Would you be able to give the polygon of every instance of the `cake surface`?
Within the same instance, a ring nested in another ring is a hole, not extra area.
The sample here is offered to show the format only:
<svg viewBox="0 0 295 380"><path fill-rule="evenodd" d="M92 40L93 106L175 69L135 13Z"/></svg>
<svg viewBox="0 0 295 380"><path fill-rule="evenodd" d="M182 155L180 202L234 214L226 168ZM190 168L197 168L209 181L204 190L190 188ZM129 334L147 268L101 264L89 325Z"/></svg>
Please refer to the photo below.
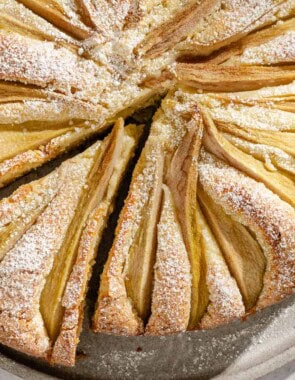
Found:
<svg viewBox="0 0 295 380"><path fill-rule="evenodd" d="M295 0L216 0L150 1L26 0L0 0L0 188L84 142L108 135L42 178L19 187L14 193L0 201L0 342L30 355L45 358L54 364L73 365L82 324L85 299L92 268L107 221L115 206L115 199L142 132L142 125L124 125L123 119L139 117L148 106L155 112L143 148L135 165L127 197L120 213L114 238L100 280L96 278L98 297L93 318L93 331L119 335L166 335L191 330L212 328L246 316L275 303L295 292L295 33Z"/></svg>

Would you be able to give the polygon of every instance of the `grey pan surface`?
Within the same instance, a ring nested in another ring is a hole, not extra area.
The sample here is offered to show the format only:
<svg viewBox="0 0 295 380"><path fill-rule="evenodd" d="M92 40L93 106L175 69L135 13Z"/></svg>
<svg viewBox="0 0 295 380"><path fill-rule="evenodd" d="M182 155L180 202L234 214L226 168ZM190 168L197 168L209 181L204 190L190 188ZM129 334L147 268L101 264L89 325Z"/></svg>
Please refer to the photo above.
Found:
<svg viewBox="0 0 295 380"><path fill-rule="evenodd" d="M0 366L12 373L26 379L44 379L55 377L66 379L195 379L208 379L215 376L219 379L255 379L265 375L290 362L295 358L295 296L281 303L254 315L243 321L237 321L229 325L208 331L196 331L162 338L156 337L114 337L90 332L87 319L79 346L80 356L74 368L51 367L41 361L32 359L5 348L1 348Z"/></svg>
<svg viewBox="0 0 295 380"><path fill-rule="evenodd" d="M295 357L295 295L280 303L253 315L242 321L237 321L226 326L222 326L213 330L191 332L165 337L115 337L91 332L90 326L99 284L99 276L111 244L118 214L128 190L128 179L122 186L116 209L105 232L103 241L99 249L98 256L87 297L87 302L83 332L81 336L81 341L78 347L78 357L76 366L72 368L52 367L42 361L31 358L16 352L6 347L0 346L0 367L25 379L46 379L55 378L88 380L93 379L201 379L207 379L217 376L218 379L255 379L268 374L292 361ZM22 183L30 181L50 171L66 157L62 157L17 181L0 192L0 198L9 194Z"/></svg>

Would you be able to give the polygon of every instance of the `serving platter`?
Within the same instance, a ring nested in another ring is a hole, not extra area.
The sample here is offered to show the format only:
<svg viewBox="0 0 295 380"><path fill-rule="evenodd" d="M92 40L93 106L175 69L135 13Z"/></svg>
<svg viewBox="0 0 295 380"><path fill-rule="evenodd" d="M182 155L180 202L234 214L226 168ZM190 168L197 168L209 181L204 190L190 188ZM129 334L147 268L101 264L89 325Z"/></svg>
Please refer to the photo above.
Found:
<svg viewBox="0 0 295 380"><path fill-rule="evenodd" d="M79 356L76 366L72 368L52 367L41 361L32 359L1 346L0 366L4 369L25 379L48 379L52 378L75 379L200 379L208 379L216 376L220 379L255 379L267 374L293 360L295 356L295 296L283 302L254 315L243 321L237 321L227 326L223 326L209 331L197 331L166 337L117 337L100 334L95 334L90 331L87 317L78 350Z"/></svg>
<svg viewBox="0 0 295 380"><path fill-rule="evenodd" d="M220 379L255 379L267 374L295 359L295 295L279 303L246 318L212 330L195 331L164 337L119 337L102 334L96 334L91 331L91 318L93 314L99 283L99 277L111 245L118 216L128 190L133 165L136 161L136 157L120 190L115 210L112 215L99 250L87 297L84 325L78 350L78 357L76 366L72 368L58 367L53 367L43 361L31 358L6 347L0 345L0 367L11 373L26 379L50 379L54 378L87 380L98 379L208 379L216 376ZM20 179L0 191L0 199L12 193L19 185L30 181L48 173L65 159L84 149L86 145L50 163Z"/></svg>

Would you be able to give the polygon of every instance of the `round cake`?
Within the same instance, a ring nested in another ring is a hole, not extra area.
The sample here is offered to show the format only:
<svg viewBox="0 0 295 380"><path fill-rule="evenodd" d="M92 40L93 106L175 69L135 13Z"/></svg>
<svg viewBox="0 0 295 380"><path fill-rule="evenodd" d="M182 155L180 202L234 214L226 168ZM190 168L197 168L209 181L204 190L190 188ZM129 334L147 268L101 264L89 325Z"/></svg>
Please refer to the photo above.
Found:
<svg viewBox="0 0 295 380"><path fill-rule="evenodd" d="M0 0L0 187L8 189L0 202L0 344L55 365L74 366L89 283L96 284L97 300L92 303L92 339L99 339L98 333L128 336L162 336L196 330L212 329L236 321L278 302L295 292L295 0L193 0L99 0ZM110 218L115 216L116 226L104 259L97 257ZM35 179L20 185L18 178L59 157L59 162ZM96 260L103 260L103 273L91 272Z"/></svg>

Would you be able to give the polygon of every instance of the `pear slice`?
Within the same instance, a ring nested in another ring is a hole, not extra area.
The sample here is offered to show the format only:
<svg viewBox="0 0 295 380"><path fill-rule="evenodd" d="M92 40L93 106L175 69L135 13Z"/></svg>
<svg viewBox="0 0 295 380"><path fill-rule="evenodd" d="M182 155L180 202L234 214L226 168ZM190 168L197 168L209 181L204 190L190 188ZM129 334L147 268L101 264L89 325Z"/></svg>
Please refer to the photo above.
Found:
<svg viewBox="0 0 295 380"><path fill-rule="evenodd" d="M0 5L0 22L1 28L11 32L15 32L22 35L30 36L37 39L44 40L53 40L62 45L66 46L71 49L77 49L78 41L71 37L66 33L62 32L49 22L35 13L25 6L16 0L1 0Z"/></svg>
<svg viewBox="0 0 295 380"><path fill-rule="evenodd" d="M273 171L280 170L284 174L290 177L294 182L295 178L295 159L293 155L288 154L284 151L267 145L253 143L232 135L230 134L224 133L225 138L229 140L235 146L246 153L249 154L263 162L268 171Z"/></svg>
<svg viewBox="0 0 295 380"><path fill-rule="evenodd" d="M163 185L163 192L164 192L160 219L157 228L157 246L152 303L152 311L145 332L146 335L165 335L186 330L190 319L191 299L191 277L190 262L188 256L176 210L171 193L166 185Z"/></svg>
<svg viewBox="0 0 295 380"><path fill-rule="evenodd" d="M281 197L283 199L295 207L295 189L294 182L289 178L278 172L269 172L260 161L238 149L219 133L211 118L208 113L204 112L204 118L206 125L204 136L204 145L208 150L237 168L243 171L257 180L262 182Z"/></svg>
<svg viewBox="0 0 295 380"><path fill-rule="evenodd" d="M8 126L0 125L0 143L1 145L0 162L11 158L26 151L30 150L34 150L40 147L40 146L48 144L50 140L65 134L74 128L67 123L63 123L66 125L62 126L62 125L57 128L51 128L50 125L45 129L39 129L37 126L36 130L28 130L28 125Z"/></svg>
<svg viewBox="0 0 295 380"><path fill-rule="evenodd" d="M0 82L0 112L1 116L0 135L0 140L2 148L0 154L0 187L4 186L16 178L54 158L66 150L79 144L86 138L94 135L105 128L109 123L102 124L96 120L99 116L101 107L92 107L80 101L57 94L52 94L49 99L47 91L30 86Z"/></svg>
<svg viewBox="0 0 295 380"><path fill-rule="evenodd" d="M100 125L94 124L95 128L85 127L84 122L79 122L67 127L50 131L33 132L36 138L35 142L30 141L31 133L25 132L27 144L21 145L14 143L15 140L21 132L10 131L2 134L0 126L0 140L4 140L8 139L8 146L14 149L10 151L5 149L2 157L9 156L11 157L3 160L0 164L0 188L8 184L20 176L56 157L70 147L72 148L80 143L87 138L95 134L96 130L100 130ZM23 149L30 147L28 146L35 147L32 149L27 149L23 151ZM55 137L48 139L50 135ZM36 143L38 142L42 143L39 145ZM43 139L46 135L47 139ZM12 157L12 151L14 155Z"/></svg>
<svg viewBox="0 0 295 380"><path fill-rule="evenodd" d="M242 129L266 131L285 132L293 132L295 129L295 117L294 113L287 110L280 109L288 100L288 94L280 97L280 92L287 91L294 92L294 87L288 85L264 89L264 93L260 90L242 93L228 94L202 95L199 100L203 106L207 109L215 123L219 126L238 127Z"/></svg>
<svg viewBox="0 0 295 380"><path fill-rule="evenodd" d="M231 275L220 248L199 206L198 205L197 210L198 225L201 231L201 247L205 258L206 266L206 282L209 294L209 303L205 313L200 322L200 328L206 329L209 328L213 328L222 324L228 323L236 318L241 317L245 314L245 309L240 291L235 279Z"/></svg>
<svg viewBox="0 0 295 380"><path fill-rule="evenodd" d="M206 286L204 264L200 243L200 232L198 228L196 216L197 176L197 163L203 131L203 123L201 118L196 119L197 127L188 131L173 156L166 176L166 182L170 190L174 200L178 218L191 265L192 281L191 308L189 325L189 329L195 329L201 317L204 313L208 303L208 292Z"/></svg>
<svg viewBox="0 0 295 380"><path fill-rule="evenodd" d="M176 150L169 161L168 167L165 177L164 196L157 237L157 247L152 304L152 312L146 328L146 335L164 335L196 328L200 319L204 313L208 303L208 294L205 279L205 271L200 242L200 235L196 221L196 205L197 163L203 129L202 118L193 115L194 128L189 128Z"/></svg>
<svg viewBox="0 0 295 380"><path fill-rule="evenodd" d="M251 178L220 160L215 156L203 150L199 164L199 177L204 190L227 216L246 227L254 234L267 260L266 269L263 279L263 287L255 308L259 309L280 301L288 295L293 294L295 289L294 268L295 263L294 254L295 209L280 198L261 183ZM216 224L221 232L224 226L228 226L227 220L222 217L222 224L218 218L214 219ZM226 243L232 244L232 226ZM246 278L255 270L255 266L250 268ZM210 208L213 205L210 200Z"/></svg>
<svg viewBox="0 0 295 380"><path fill-rule="evenodd" d="M223 211L222 207L218 206L199 185L198 195L201 203L202 209L215 236L221 248L232 275L236 280L241 292L247 310L251 309L256 303L262 289L264 276L266 265L266 259L262 250L256 241L243 225L235 221Z"/></svg>
<svg viewBox="0 0 295 380"><path fill-rule="evenodd" d="M178 63L176 67L176 78L181 84L209 91L222 92L245 91L258 89L267 86L276 86L289 83L295 80L295 67L291 65L281 66L282 67L242 66L224 66L200 64Z"/></svg>
<svg viewBox="0 0 295 380"><path fill-rule="evenodd" d="M133 244L129 251L129 255L128 264L125 269L125 283L128 297L132 299L134 307L141 319L146 320L150 311L152 282L152 268L154 264L154 255L150 252L155 252L156 242L156 228L159 212L161 197L161 189L163 173L163 161L159 156L156 165L156 169L154 186L150 191L142 216ZM137 168L139 174L142 170L139 163Z"/></svg>
<svg viewBox="0 0 295 380"><path fill-rule="evenodd" d="M221 51L220 53L208 58L207 64L214 65L216 64L224 66L253 65L278 65L294 63L294 52L292 42L294 27L294 20L292 17L291 19L282 21L251 34L245 36Z"/></svg>
<svg viewBox="0 0 295 380"><path fill-rule="evenodd" d="M50 0L45 3L41 0L20 0L20 2L37 14L44 18L57 27L62 29L66 32L71 34L75 37L79 39L84 39L90 36L91 34L87 27L76 17L75 18L72 16L77 15L73 10L75 2L72 0L66 3L71 3L71 10L68 15L67 8L64 7L65 3L60 0Z"/></svg>
<svg viewBox="0 0 295 380"><path fill-rule="evenodd" d="M280 149L291 155L295 156L295 134L290 132L270 131L259 130L257 129L243 128L223 123L221 124L217 123L218 128L223 131L251 142L272 146Z"/></svg>
<svg viewBox="0 0 295 380"><path fill-rule="evenodd" d="M37 218L54 197L58 191L60 186L58 172L56 170L47 176L29 184L23 185L14 192L11 197L3 199L0 203L0 262L5 255L15 244L22 235L30 228Z"/></svg>
<svg viewBox="0 0 295 380"><path fill-rule="evenodd" d="M101 142L98 142L88 150L76 157L65 162L57 169L60 188L53 199L38 217L35 222L6 254L0 264L0 278L1 294L0 307L1 311L0 318L1 331L0 336L1 343L35 356L48 357L51 344L40 309L40 296L52 267L54 259L58 254L68 233L68 229L78 208L80 198L84 191L84 187L87 182L88 174L93 164L94 157L101 147ZM10 297L12 291L15 297Z"/></svg>

